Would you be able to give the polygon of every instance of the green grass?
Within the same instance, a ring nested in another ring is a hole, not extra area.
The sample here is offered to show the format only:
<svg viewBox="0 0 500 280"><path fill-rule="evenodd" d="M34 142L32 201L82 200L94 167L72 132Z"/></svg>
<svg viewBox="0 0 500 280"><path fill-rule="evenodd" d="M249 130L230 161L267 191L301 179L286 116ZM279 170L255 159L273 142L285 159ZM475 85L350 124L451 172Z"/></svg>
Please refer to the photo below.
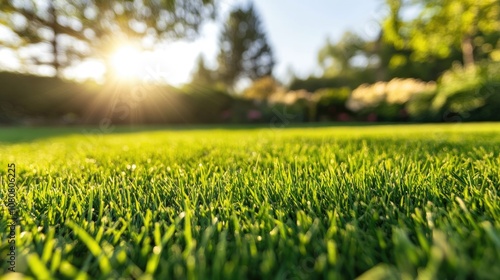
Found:
<svg viewBox="0 0 500 280"><path fill-rule="evenodd" d="M17 168L17 197L22 218L16 237L17 253L16 270L28 277L74 279L311 279L315 278L350 279L361 276L367 279L472 279L500 279L500 124L455 124L451 125L426 125L272 129L261 128L241 129L122 131L111 134L82 135L79 129L44 129L0 128L0 174L4 180L1 190L2 199L7 195L7 163L14 162ZM0 222L0 274L6 272L8 214L4 205Z"/></svg>

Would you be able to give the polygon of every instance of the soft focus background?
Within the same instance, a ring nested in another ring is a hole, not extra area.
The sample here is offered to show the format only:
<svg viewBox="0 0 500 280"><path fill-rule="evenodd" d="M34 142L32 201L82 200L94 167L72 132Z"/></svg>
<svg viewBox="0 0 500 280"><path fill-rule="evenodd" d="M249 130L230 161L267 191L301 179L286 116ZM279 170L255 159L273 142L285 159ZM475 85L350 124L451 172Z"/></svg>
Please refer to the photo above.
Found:
<svg viewBox="0 0 500 280"><path fill-rule="evenodd" d="M312 122L447 122L500 120L500 101L500 6L496 0L449 0L405 1L401 0L355 1L245 1L141 1L41 0L25 1L7 0L0 5L0 125L140 124L269 123L284 116L289 123Z"/></svg>
<svg viewBox="0 0 500 280"><path fill-rule="evenodd" d="M500 71L500 0L313 0L309 1L287 0L1 0L0 13L0 280L23 279L288 279L500 279L500 121Z"/></svg>

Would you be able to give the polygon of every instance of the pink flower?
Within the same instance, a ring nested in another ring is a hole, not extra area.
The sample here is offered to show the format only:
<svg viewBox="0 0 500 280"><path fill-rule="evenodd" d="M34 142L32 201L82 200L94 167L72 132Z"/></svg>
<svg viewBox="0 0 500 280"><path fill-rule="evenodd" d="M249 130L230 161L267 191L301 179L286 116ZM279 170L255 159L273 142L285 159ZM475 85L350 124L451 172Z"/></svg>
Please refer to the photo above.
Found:
<svg viewBox="0 0 500 280"><path fill-rule="evenodd" d="M349 121L350 119L349 115L346 113L340 113L338 116L338 120L341 121Z"/></svg>
<svg viewBox="0 0 500 280"><path fill-rule="evenodd" d="M231 110L224 110L221 114L222 119L225 120L230 119L232 115L232 114Z"/></svg>
<svg viewBox="0 0 500 280"><path fill-rule="evenodd" d="M257 120L261 119L262 115L262 113L260 111L253 109L247 112L247 119L250 120Z"/></svg>
<svg viewBox="0 0 500 280"><path fill-rule="evenodd" d="M376 122L377 120L377 115L374 113L370 113L367 117L367 121L372 122Z"/></svg>

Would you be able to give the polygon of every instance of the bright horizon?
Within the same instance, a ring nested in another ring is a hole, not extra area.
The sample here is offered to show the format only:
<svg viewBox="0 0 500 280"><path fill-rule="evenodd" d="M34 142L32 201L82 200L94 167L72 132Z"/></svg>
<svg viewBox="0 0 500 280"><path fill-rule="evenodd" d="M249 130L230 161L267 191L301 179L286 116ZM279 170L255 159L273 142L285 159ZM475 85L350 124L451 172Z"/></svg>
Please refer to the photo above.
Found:
<svg viewBox="0 0 500 280"><path fill-rule="evenodd" d="M321 73L316 58L318 51L325 43L328 38L334 41L338 40L344 32L349 30L354 31L365 38L374 38L378 32L377 22L383 17L382 2L357 0L348 2L338 1L316 0L310 1L307 5L303 2L280 0L269 1L261 0L255 0L254 3L261 17L277 62L273 74L282 81L287 81L290 77L290 70L300 77ZM125 77L132 76L149 80L162 80L173 85L179 85L189 82L191 75L194 70L197 57L202 53L210 67L215 67L218 48L217 43L220 26L220 22L209 22L203 26L198 39L192 42L188 42L184 40L157 45L152 51L136 51L123 55L118 59L120 63L112 63L116 75ZM79 80L90 78L98 79L104 75L105 71L104 63L97 60L89 60L71 69L66 69L65 74L68 78ZM6 49L0 49L0 69L14 70L20 64L13 56L12 52ZM237 4L247 2L239 0L226 0L221 2L221 10L220 19L226 18L229 10ZM0 29L0 38L7 36L4 31ZM43 70L42 74L51 74L51 69Z"/></svg>

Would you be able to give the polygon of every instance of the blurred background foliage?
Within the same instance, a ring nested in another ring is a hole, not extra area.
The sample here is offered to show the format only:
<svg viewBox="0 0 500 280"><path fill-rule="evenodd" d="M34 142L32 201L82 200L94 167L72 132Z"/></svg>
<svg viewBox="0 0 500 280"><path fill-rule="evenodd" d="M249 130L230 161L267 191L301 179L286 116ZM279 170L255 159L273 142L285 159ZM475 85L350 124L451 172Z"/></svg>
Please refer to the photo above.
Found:
<svg viewBox="0 0 500 280"><path fill-rule="evenodd" d="M497 0L422 0L416 1L384 0L388 12L380 22L380 30L375 39L369 40L349 30L337 41L327 40L316 56L322 73L303 78L293 77L287 84L277 80L272 71L275 62L272 50L257 10L252 4L235 7L226 19L221 19L220 49L217 57L218 65L212 68L208 67L203 56L199 58L190 83L180 87L150 82L140 82L134 84L90 81L78 83L59 76L43 77L28 73L0 72L0 124L97 124L103 121L122 123L274 123L278 118L290 122L349 121L427 122L494 121L500 120L500 18L500 7ZM127 5L127 1L117 1L123 8L123 12L115 15L115 9L93 0L94 10L109 14L108 25L102 23L102 18L89 10L77 12L81 1L59 1L59 7L46 5L39 9L13 1L3 1L1 5L0 23L16 32L19 38L15 46L2 42L3 47L18 48L22 45L44 43L53 46L53 58L43 61L35 58L27 63L51 64L57 74L68 63L90 56L100 56L98 49L105 45L110 35L118 29L121 35L141 37L141 32L125 22L134 21L154 26L154 38L184 38L195 37L201 24L216 15L217 1L200 1L199 6L180 0L178 6L148 7L178 17L175 22L152 22ZM73 20L89 30L86 39L73 34L72 24L54 23L54 8L61 15L74 10ZM85 47L78 51L54 45L57 34L65 34L74 39L83 41ZM12 17L23 17L27 20L24 25L15 25ZM418 10L413 18L403 18L402 14L408 10ZM250 85L241 91L235 85L245 79ZM47 29L52 31L52 37L43 35Z"/></svg>

